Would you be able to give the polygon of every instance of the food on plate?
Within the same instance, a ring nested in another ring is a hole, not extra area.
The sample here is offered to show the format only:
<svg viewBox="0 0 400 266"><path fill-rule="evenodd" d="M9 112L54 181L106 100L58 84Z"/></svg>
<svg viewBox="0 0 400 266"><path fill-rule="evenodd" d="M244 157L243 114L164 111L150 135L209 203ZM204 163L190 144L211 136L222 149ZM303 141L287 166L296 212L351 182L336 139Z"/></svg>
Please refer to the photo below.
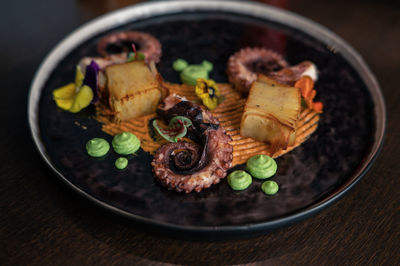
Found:
<svg viewBox="0 0 400 266"><path fill-rule="evenodd" d="M162 137L166 140L170 142L177 142L179 138L183 138L187 133L187 131L188 127L192 126L192 124L191 120L186 117L182 116L176 116L172 118L171 118L169 122L168 128L163 127L158 124L156 119L154 119L152 124L153 126L160 135Z"/></svg>
<svg viewBox="0 0 400 266"><path fill-rule="evenodd" d="M311 62L305 61L295 66L289 67L288 63L283 58L281 55L271 50L263 48L251 48L247 47L240 50L231 56L228 61L227 72L229 81L237 90L246 95L248 93L253 82L257 80L259 74L262 74L271 78L272 78L282 84L291 85L303 75L308 75L315 80L317 79L317 70L315 65Z"/></svg>
<svg viewBox="0 0 400 266"><path fill-rule="evenodd" d="M240 170L236 170L229 174L227 178L229 186L234 190L244 190L248 188L251 184L252 182L252 178L249 174L244 171Z"/></svg>
<svg viewBox="0 0 400 266"><path fill-rule="evenodd" d="M97 120L103 123L102 130L113 136L112 147L117 154L124 155L134 154L140 147L153 155L152 168L155 179L167 189L188 193L192 191L198 192L220 182L231 167L245 163L247 172L240 170L232 172L228 177L228 183L233 190L243 190L250 186L253 177L260 179L268 178L276 174L277 166L274 158L286 153L303 143L317 128L324 104L314 101L316 94L314 83L317 78L317 70L313 62L305 61L291 67L280 54L264 48L244 48L229 58L227 73L230 83L217 83L208 77L213 68L212 63L205 60L199 65L190 65L183 59L176 60L171 67L179 72L183 84L175 84L164 81L154 65L161 57L161 44L152 36L145 33L129 31L111 34L101 39L98 45L98 53L103 56L82 58L76 68L75 83L71 83L53 91L53 98L60 108L73 112L78 112L92 103L96 106ZM103 139L95 138L86 143L87 154L94 157L102 157L110 150L110 144ZM271 195L279 191L276 182L265 182L262 187L265 193ZM128 159L120 156L114 163L117 169L127 168Z"/></svg>
<svg viewBox="0 0 400 266"><path fill-rule="evenodd" d="M98 66L93 60L86 68L86 75L83 74L79 66L76 67L75 83L70 83L57 89L53 90L53 97L58 107L64 110L69 111L73 113L77 113L88 106L92 103L96 103L98 100L98 88L97 84Z"/></svg>
<svg viewBox="0 0 400 266"><path fill-rule="evenodd" d="M107 81L108 99L111 110L115 113L114 119L117 121L123 121L153 113L156 109L161 97L160 85L157 77L157 73L152 72L152 69L147 66L144 61L139 60L121 64L116 64L109 66L105 69L105 73Z"/></svg>
<svg viewBox="0 0 400 266"><path fill-rule="evenodd" d="M127 155L135 153L140 147L140 140L133 134L129 132L123 132L119 134L118 134L113 138L112 143L113 148L116 153L123 155Z"/></svg>
<svg viewBox="0 0 400 266"><path fill-rule="evenodd" d="M270 180L263 182L261 188L264 193L268 195L273 195L277 193L279 189L279 184L278 186L277 182Z"/></svg>
<svg viewBox="0 0 400 266"><path fill-rule="evenodd" d="M163 145L157 150L153 158L152 164L154 176L159 183L170 190L183 191L187 193L194 191L198 192L220 182L220 180L226 176L226 171L232 166L232 146L228 143L232 140L227 134L217 119L212 116L210 112L191 102L183 99L174 95L169 95L157 109L157 115L167 122L172 118L178 116L185 116L192 121L192 125L188 129L187 137L190 141L181 141L174 143L171 142Z"/></svg>
<svg viewBox="0 0 400 266"><path fill-rule="evenodd" d="M128 164L128 159L124 157L122 157L118 158L115 162L115 166L117 169L122 170L126 168Z"/></svg>
<svg viewBox="0 0 400 266"><path fill-rule="evenodd" d="M295 82L294 87L299 88L302 96L302 98L307 108L311 109L317 112L318 113L322 113L323 107L323 106L322 102L314 102L314 99L316 95L316 91L314 88L314 83L313 79L309 76L304 76Z"/></svg>
<svg viewBox="0 0 400 266"><path fill-rule="evenodd" d="M254 82L251 88L245 105L240 127L240 134L245 137L249 137L264 142L269 143L273 151L281 149L285 149L289 146L294 144L296 139L296 130L301 110L301 95L299 89L280 84L260 74L260 78Z"/></svg>
<svg viewBox="0 0 400 266"><path fill-rule="evenodd" d="M104 37L98 42L97 49L98 53L105 58L111 55L118 56L122 58L127 58L132 44L137 48L137 52L143 54L146 63L154 62L157 63L160 61L161 53L161 45L159 41L153 36L149 34L143 32L133 31L127 31L123 32L112 33Z"/></svg>
<svg viewBox="0 0 400 266"><path fill-rule="evenodd" d="M182 83L189 85L196 85L197 81L198 78L207 79L209 79L209 72L211 72L213 68L213 64L207 60L203 60L201 64L194 65L196 64L189 65L185 60L181 59L177 59L173 64L173 69L176 71L181 72L180 76Z"/></svg>
<svg viewBox="0 0 400 266"><path fill-rule="evenodd" d="M266 155L256 155L252 157L247 161L246 166L247 171L254 177L258 179L265 179L275 175L275 174L277 170L277 165L274 159Z"/></svg>
<svg viewBox="0 0 400 266"><path fill-rule="evenodd" d="M296 65L281 69L280 71L272 72L265 75L278 82L286 85L293 86L295 82L301 78L301 77L306 76L310 77L313 80L317 80L317 69L315 65L311 62L309 61L305 61Z"/></svg>
<svg viewBox="0 0 400 266"><path fill-rule="evenodd" d="M264 73L264 74L280 70L288 66L287 62L283 58L281 55L271 50L262 48L251 48L247 47L240 50L231 56L228 61L227 72L230 83L239 91L245 94L247 94L253 82L256 80L259 73Z"/></svg>
<svg viewBox="0 0 400 266"><path fill-rule="evenodd" d="M94 138L90 140L89 140L86 145L86 149L88 154L93 157L101 157L107 154L110 149L110 145L109 144L105 139L99 138Z"/></svg>
<svg viewBox="0 0 400 266"><path fill-rule="evenodd" d="M94 96L93 91L89 86L85 85L83 85L79 90L74 97L71 107L67 110L73 113L76 113L80 111L90 105Z"/></svg>
<svg viewBox="0 0 400 266"><path fill-rule="evenodd" d="M213 80L209 80L201 78L198 78L196 82L195 92L198 97L202 100L203 105L207 107L210 111L211 110L215 109L218 105L218 104L222 102L222 98L219 89L217 85Z"/></svg>
<svg viewBox="0 0 400 266"><path fill-rule="evenodd" d="M320 116L317 112L308 108L303 110L300 115L297 125L296 138L295 143L287 148L272 152L269 144L247 137L240 135L240 124L246 99L241 96L239 92L232 88L231 84L218 83L218 87L222 96L224 97L224 101L220 104L215 109L210 111L214 117L218 118L220 124L233 139L229 142L233 147L233 157L232 166L245 163L252 156L260 154L265 154L275 158L289 152L308 139L309 136L317 129ZM155 117L155 113L120 122L113 121L109 116L101 114L108 108L103 109L101 105L97 107L99 114L97 118L102 124L102 129L106 134L114 135L128 130L138 136L141 141L141 146L143 150L153 155L157 149L164 143L153 137L154 128L151 123ZM196 102L198 99L193 87L185 84L181 84L163 83L163 86L168 90L170 94L175 94L183 96L190 101Z"/></svg>

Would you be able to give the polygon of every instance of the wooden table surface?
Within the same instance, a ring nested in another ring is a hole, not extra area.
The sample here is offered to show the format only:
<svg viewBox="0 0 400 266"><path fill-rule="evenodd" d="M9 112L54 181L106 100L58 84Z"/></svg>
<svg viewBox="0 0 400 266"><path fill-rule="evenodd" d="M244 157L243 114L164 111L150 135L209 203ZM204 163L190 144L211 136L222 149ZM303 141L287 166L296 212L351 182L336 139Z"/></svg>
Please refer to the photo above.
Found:
<svg viewBox="0 0 400 266"><path fill-rule="evenodd" d="M318 214L292 226L254 238L214 242L181 240L161 235L127 220L105 212L79 196L59 181L47 167L36 150L30 135L26 114L28 90L35 71L49 50L67 34L83 23L104 13L138 1L125 0L58 0L18 1L2 0L0 29L1 35L0 47L2 94L0 108L2 116L0 135L0 265L45 265L174 264L245 264L298 265L354 265L400 265L399 191L400 167L400 90L399 86L400 68L400 6L394 1L314 1L288 1L288 8L325 26L341 36L359 51L379 80L386 101L388 118L385 142L378 158L370 170L355 187L340 200Z"/></svg>

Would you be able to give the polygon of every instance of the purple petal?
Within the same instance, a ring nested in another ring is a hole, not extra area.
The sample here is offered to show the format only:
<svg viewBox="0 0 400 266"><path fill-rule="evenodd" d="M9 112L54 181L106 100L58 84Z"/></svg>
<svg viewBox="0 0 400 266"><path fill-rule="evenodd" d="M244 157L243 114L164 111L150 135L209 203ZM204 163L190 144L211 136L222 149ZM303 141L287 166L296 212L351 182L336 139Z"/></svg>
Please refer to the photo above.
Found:
<svg viewBox="0 0 400 266"><path fill-rule="evenodd" d="M93 59L91 62L86 68L85 78L84 79L83 84L89 86L93 91L94 96L92 102L93 103L97 103L99 100L99 96L98 77L98 73L100 69L96 62Z"/></svg>

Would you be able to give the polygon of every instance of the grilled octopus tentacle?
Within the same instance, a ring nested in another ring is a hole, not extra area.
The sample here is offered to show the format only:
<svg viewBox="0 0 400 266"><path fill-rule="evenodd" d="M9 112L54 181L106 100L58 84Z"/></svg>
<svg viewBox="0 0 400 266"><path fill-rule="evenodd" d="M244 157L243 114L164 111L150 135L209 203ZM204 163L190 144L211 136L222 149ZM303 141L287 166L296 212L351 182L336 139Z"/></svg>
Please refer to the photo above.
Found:
<svg viewBox="0 0 400 266"><path fill-rule="evenodd" d="M112 33L102 38L97 45L97 49L101 57L83 57L78 64L84 75L86 68L93 60L97 64L100 70L104 70L108 66L116 64L121 64L127 62L129 49L132 43L135 43L137 50L145 55L145 62L151 66L151 62L158 63L161 56L161 44L156 38L149 34L135 31L128 31L124 32ZM107 48L112 45L119 47L120 53L108 53Z"/></svg>
<svg viewBox="0 0 400 266"><path fill-rule="evenodd" d="M292 86L302 75L307 74L311 76L315 81L316 77L316 70L315 66L312 62L306 61L294 66L289 66L288 64L281 55L271 50L263 48L244 48L232 55L228 61L227 72L230 84L231 82L235 88L244 94L247 94L253 82L257 80L258 74L263 74L275 80L280 83Z"/></svg>
<svg viewBox="0 0 400 266"><path fill-rule="evenodd" d="M110 34L102 38L99 42L97 48L98 53L105 57L110 55L107 49L109 46L113 45L118 47L126 57L127 54L130 49L131 43L135 43L138 52L144 53L146 63L153 61L158 64L161 56L161 44L156 38L149 34L141 32L133 31L127 31L125 32L119 32Z"/></svg>
<svg viewBox="0 0 400 266"><path fill-rule="evenodd" d="M179 99L172 95L166 98L163 105L157 109L157 113L164 119L168 121L173 117L179 115L188 117L192 122L192 126L188 128L188 132L187 136L197 143L181 141L176 143L169 143L164 145L157 150L152 162L154 176L161 184L170 190L183 191L187 193L194 191L198 192L205 188L217 183L226 176L226 172L231 166L233 156L232 154L233 148L229 143L231 139L219 124L218 120L213 117L208 111L204 111L200 107L193 103ZM171 106L171 102L176 103Z"/></svg>

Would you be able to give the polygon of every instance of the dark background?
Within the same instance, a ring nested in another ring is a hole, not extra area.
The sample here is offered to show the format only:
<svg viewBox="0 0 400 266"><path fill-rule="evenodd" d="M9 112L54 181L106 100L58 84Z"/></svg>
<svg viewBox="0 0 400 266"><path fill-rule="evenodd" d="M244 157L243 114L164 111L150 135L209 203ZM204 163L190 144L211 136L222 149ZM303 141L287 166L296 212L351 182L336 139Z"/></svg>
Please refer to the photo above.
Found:
<svg viewBox="0 0 400 266"><path fill-rule="evenodd" d="M400 67L400 6L394 1L309 1L268 1L305 16L325 26L346 40L363 56L380 83L386 101L388 117L386 139L380 155L370 170L358 184L343 198L317 215L295 225L261 236L249 239L213 242L179 240L152 232L129 221L107 213L79 197L63 184L49 171L36 150L30 136L26 114L29 86L36 70L47 53L67 34L85 22L104 13L140 1L82 0L78 1L66 0L14 1L2 1L0 12L0 58L2 63L0 69L2 83L0 141L0 265L105 264L153 264L164 263L187 264L230 264L249 263L278 265L283 264L400 264L399 204L400 200L399 186L400 168L399 137L400 93L398 82Z"/></svg>

